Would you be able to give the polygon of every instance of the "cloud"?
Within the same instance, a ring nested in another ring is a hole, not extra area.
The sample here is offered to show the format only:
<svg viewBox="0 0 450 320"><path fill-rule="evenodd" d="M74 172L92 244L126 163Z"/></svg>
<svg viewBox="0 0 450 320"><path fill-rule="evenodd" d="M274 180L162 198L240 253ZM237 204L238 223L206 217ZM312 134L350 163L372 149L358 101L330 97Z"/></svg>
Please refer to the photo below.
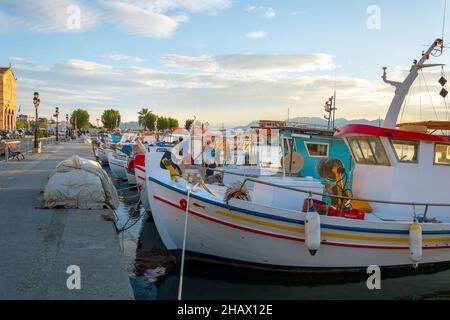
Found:
<svg viewBox="0 0 450 320"><path fill-rule="evenodd" d="M101 74L110 73L113 71L113 67L108 65L102 64L96 63L98 62L76 59L69 59L65 64L65 66L69 69L82 71L97 74Z"/></svg>
<svg viewBox="0 0 450 320"><path fill-rule="evenodd" d="M97 12L83 1L63 0L52 0L40 1L30 0L12 1L1 0L0 3L5 3L13 11L9 15L9 19L11 23L10 27L24 27L32 31L45 33L56 32L66 33L67 32L78 32L90 30L98 23L98 16ZM74 18L80 22L74 25Z"/></svg>
<svg viewBox="0 0 450 320"><path fill-rule="evenodd" d="M0 11L0 26L4 29L20 29L25 28L34 32L54 33L84 32L92 29L100 25L106 25L120 28L126 32L154 38L170 38L180 25L190 20L190 16L180 11L187 11L194 14L204 13L209 14L215 14L232 6L232 0L154 0L150 1L136 0L48 0L44 1L26 0L16 1L0 0L0 4L4 4L8 11Z"/></svg>
<svg viewBox="0 0 450 320"><path fill-rule="evenodd" d="M322 107L324 99L331 95L336 85L338 93L340 116L350 117L354 115L377 118L386 111L393 89L381 82L342 76L336 78L331 75L307 75L305 71L330 70L333 64L333 57L325 54L269 55L245 55L237 54L217 56L190 56L171 55L163 57L163 65L181 69L166 71L139 66L115 66L82 59L70 59L56 64L44 70L17 67L14 71L18 79L17 103L24 105L23 112L33 112L32 107L28 108L31 93L38 90L41 94L42 114L50 113L57 104L65 114L76 107L86 108L91 114L93 119L97 118L106 107L115 107L120 110L125 121L135 120L140 107L150 104L156 109L181 119L189 118L196 109L201 118L215 126L219 120L228 125L240 125L262 117L280 119L280 111L290 107L292 116L322 116ZM370 105L371 108L361 109L361 105Z"/></svg>
<svg viewBox="0 0 450 320"><path fill-rule="evenodd" d="M126 55L120 54L112 54L110 53L103 56L101 57L115 61L123 61L135 63L141 63L145 61L144 59L138 57L134 57Z"/></svg>
<svg viewBox="0 0 450 320"><path fill-rule="evenodd" d="M163 57L163 61L167 66L202 70L206 72L217 71L232 73L247 74L267 74L288 73L303 72L319 70L334 70L336 66L333 61L333 56L326 54L294 54L290 55L274 54L235 54L212 56L205 55L192 57L172 54Z"/></svg>
<svg viewBox="0 0 450 320"><path fill-rule="evenodd" d="M274 9L272 8L267 8L263 14L263 17L268 18L274 18L276 15L276 13Z"/></svg>
<svg viewBox="0 0 450 320"><path fill-rule="evenodd" d="M170 1L170 0L166 2L173 3L172 7L179 8L183 8L189 10L193 12L206 12L211 14L215 14L219 11L227 9L232 6L232 0L176 0Z"/></svg>
<svg viewBox="0 0 450 320"><path fill-rule="evenodd" d="M115 21L117 26L130 33L151 37L160 38L169 38L178 27L180 25L174 18L133 4L122 1L103 1L104 5L107 9L105 14L109 20Z"/></svg>
<svg viewBox="0 0 450 320"><path fill-rule="evenodd" d="M292 14L290 15L295 16L303 15L307 12L301 11L294 11L290 13Z"/></svg>
<svg viewBox="0 0 450 320"><path fill-rule="evenodd" d="M266 32L262 31L253 31L255 32L250 32L246 34L246 37L252 39L259 39L264 37L268 34Z"/></svg>
<svg viewBox="0 0 450 320"><path fill-rule="evenodd" d="M276 15L276 10L270 7L261 7L263 6L258 7L253 5L249 5L245 10L250 13L258 13L261 17L266 18L274 18Z"/></svg>
<svg viewBox="0 0 450 320"><path fill-rule="evenodd" d="M10 57L11 65L14 67L12 68L17 68L33 70L38 70L36 71L43 70L47 70L47 67L43 66L21 57Z"/></svg>
<svg viewBox="0 0 450 320"><path fill-rule="evenodd" d="M194 57L174 54L168 54L163 57L163 61L166 66L173 67L178 67L194 69L198 69L206 71L212 71L217 69L218 67L214 57L206 55L198 56Z"/></svg>

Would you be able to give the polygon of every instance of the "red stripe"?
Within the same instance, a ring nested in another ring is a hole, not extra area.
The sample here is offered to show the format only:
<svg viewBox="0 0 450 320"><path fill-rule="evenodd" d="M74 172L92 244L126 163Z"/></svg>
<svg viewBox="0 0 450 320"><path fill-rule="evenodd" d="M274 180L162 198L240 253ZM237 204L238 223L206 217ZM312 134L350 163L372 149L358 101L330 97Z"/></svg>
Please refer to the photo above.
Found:
<svg viewBox="0 0 450 320"><path fill-rule="evenodd" d="M144 172L145 172L145 167L140 166L135 164L135 169L138 169Z"/></svg>
<svg viewBox="0 0 450 320"><path fill-rule="evenodd" d="M189 213L207 220L231 227L237 229L243 230L245 231L272 237L290 240L300 242L304 242L305 240L300 238L294 237L271 233L263 231L252 229L245 227L233 224L204 215L189 209ZM409 250L409 247L405 246L389 246L367 245L363 245L340 243L336 242L322 241L321 244L326 245L342 247L364 248L373 249L400 250ZM168 201L160 197L155 195L154 198L162 202L167 204L180 210L185 211L182 207L178 205ZM434 247L424 247L425 250L450 248L450 246L436 246Z"/></svg>
<svg viewBox="0 0 450 320"><path fill-rule="evenodd" d="M144 181L146 180L145 177L139 176L138 177L138 178Z"/></svg>
<svg viewBox="0 0 450 320"><path fill-rule="evenodd" d="M391 129L360 124L350 124L338 129L334 136L351 135L365 135L374 136L395 138L402 139L423 140L428 141L443 142L450 143L450 137L446 136L438 135L433 135L425 133L421 133Z"/></svg>

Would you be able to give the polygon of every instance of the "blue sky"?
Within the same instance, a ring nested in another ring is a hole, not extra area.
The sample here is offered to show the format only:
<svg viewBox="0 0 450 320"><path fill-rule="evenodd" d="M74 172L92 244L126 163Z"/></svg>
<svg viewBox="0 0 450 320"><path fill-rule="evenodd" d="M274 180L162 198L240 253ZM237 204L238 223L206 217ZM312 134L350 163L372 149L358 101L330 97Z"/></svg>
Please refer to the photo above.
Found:
<svg viewBox="0 0 450 320"><path fill-rule="evenodd" d="M0 0L0 27L3 44L0 56L0 65L12 64L17 78L17 99L23 113L32 113L32 92L41 91L42 113L50 115L55 106L59 106L64 114L78 106L90 110L92 123L106 107L118 108L126 121L136 120L136 113L143 107L149 107L158 113L177 117L183 121L194 116L215 125L236 125L263 118L286 119L288 107L292 116L322 116L322 105L326 98L332 95L335 84L338 90L339 116L350 118L376 118L384 116L393 93L392 88L381 82L381 68L386 64L392 77L402 77L414 58L442 33L443 0L428 0L425 6L418 0L376 1L355 0L337 1L327 0L311 1L177 0L72 0L22 1ZM371 15L366 10L373 4L380 9L380 29L369 29L366 24ZM66 26L70 19L77 16L73 8L79 8L81 28ZM430 86L434 85L440 74L427 74ZM450 58L445 54L432 62L445 63ZM433 96L433 105L440 107L439 97ZM417 118L417 108L411 108L411 117Z"/></svg>

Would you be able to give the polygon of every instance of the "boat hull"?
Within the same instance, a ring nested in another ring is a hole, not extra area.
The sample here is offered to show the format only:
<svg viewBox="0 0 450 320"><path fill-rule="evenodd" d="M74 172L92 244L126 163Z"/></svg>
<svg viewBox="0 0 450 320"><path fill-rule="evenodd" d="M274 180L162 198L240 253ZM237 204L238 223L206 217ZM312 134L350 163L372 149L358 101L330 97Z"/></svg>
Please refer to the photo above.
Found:
<svg viewBox="0 0 450 320"><path fill-rule="evenodd" d="M147 210L145 211L150 211L150 206L148 198L147 187L146 182L145 159L145 155L139 154L135 156L134 164L134 168L135 172L136 182L140 191L140 199L142 206Z"/></svg>
<svg viewBox="0 0 450 320"><path fill-rule="evenodd" d="M195 253L272 267L291 268L359 269L366 268L371 265L377 265L381 267L411 267L413 263L410 258L409 241L409 229L411 222L376 222L321 216L321 246L314 257L305 245L304 213L262 206L239 200L231 200L229 207L222 202L210 200L203 190L197 190L190 195L186 241L186 249ZM168 250L181 250L183 243L186 213L187 193L181 184L160 176L147 175L147 190L154 220L159 233ZM450 224L425 224L423 228L423 256L420 263L425 264L450 261Z"/></svg>
<svg viewBox="0 0 450 320"><path fill-rule="evenodd" d="M111 151L107 153L108 157L108 161L111 172L115 178L122 180L127 180L126 168L127 162L123 160L119 159L115 157L113 152Z"/></svg>
<svg viewBox="0 0 450 320"><path fill-rule="evenodd" d="M95 155L99 162L103 164L109 163L108 162L108 158L106 152L103 148L99 147L95 147L94 150Z"/></svg>

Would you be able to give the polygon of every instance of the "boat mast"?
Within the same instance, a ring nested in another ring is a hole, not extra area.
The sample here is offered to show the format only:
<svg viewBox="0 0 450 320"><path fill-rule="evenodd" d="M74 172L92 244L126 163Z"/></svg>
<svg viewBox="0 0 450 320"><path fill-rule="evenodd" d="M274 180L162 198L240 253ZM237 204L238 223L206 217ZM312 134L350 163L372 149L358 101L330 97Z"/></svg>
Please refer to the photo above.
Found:
<svg viewBox="0 0 450 320"><path fill-rule="evenodd" d="M424 64L436 50L442 52L443 48L443 39L436 39L427 51L423 53L421 58L419 61L415 60L412 66L408 75L403 82L399 82L395 81L387 80L387 72L386 74L387 67L383 67L383 74L382 78L384 82L390 84L396 88L394 97L385 118L383 126L387 128L395 128L397 124L398 116L405 99L413 83L416 79L418 75L419 70L430 67L443 66L442 64Z"/></svg>

